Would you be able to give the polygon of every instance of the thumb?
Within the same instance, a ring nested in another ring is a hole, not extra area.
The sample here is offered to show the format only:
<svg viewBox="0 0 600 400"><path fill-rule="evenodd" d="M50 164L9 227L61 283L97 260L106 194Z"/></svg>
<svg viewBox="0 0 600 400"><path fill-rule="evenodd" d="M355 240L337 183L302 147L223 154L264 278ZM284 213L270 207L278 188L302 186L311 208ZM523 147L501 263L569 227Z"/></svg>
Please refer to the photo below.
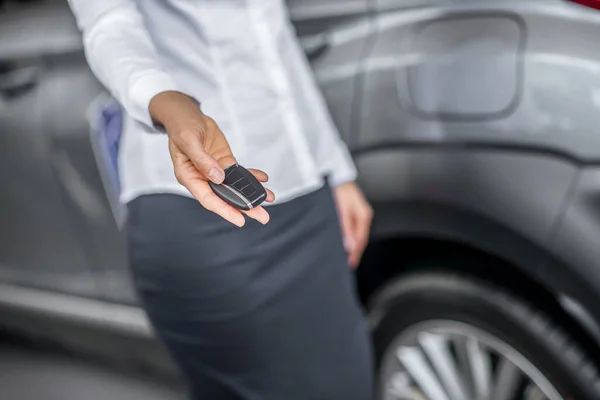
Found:
<svg viewBox="0 0 600 400"><path fill-rule="evenodd" d="M225 174L223 169L213 157L205 151L200 140L191 140L185 141L184 146L177 146L189 159L197 170L207 179L217 184L221 184L225 178Z"/></svg>
<svg viewBox="0 0 600 400"><path fill-rule="evenodd" d="M225 174L223 169L216 160L202 149L199 149L194 155L191 159L194 165L203 176L216 184L221 184L225 178Z"/></svg>

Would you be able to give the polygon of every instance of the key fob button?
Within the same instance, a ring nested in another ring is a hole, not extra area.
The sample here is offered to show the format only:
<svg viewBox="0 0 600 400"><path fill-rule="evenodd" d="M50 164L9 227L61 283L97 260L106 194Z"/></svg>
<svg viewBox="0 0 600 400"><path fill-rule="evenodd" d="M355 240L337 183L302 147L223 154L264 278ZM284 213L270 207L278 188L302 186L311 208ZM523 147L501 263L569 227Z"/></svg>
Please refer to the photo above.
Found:
<svg viewBox="0 0 600 400"><path fill-rule="evenodd" d="M242 190L246 187L250 185L249 181L246 179L242 177L236 181L230 184L230 185L236 189L241 191Z"/></svg>
<svg viewBox="0 0 600 400"><path fill-rule="evenodd" d="M254 185L247 185L246 187L241 190L244 195L248 197L251 197L255 192L256 194L256 189L252 186Z"/></svg>
<svg viewBox="0 0 600 400"><path fill-rule="evenodd" d="M229 204L239 209L245 210L249 210L260 205L266 198L266 191L260 182L246 168L236 164L225 169L225 181L220 185L209 182L212 189L219 197Z"/></svg>

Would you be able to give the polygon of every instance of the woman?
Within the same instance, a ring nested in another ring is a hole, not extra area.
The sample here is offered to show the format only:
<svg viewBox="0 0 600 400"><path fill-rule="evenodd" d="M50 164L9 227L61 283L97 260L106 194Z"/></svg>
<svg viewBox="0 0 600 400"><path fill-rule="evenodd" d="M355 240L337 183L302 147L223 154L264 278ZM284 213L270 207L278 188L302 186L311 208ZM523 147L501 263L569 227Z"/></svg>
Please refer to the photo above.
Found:
<svg viewBox="0 0 600 400"><path fill-rule="evenodd" d="M325 399L370 400L372 391L371 358L368 333L353 291L348 265L357 266L367 243L372 211L355 182L356 172L349 155L332 122L297 41L281 0L69 0L83 34L87 59L95 74L119 101L127 113L119 165L123 200L129 207L129 247L134 280L143 305L158 335L187 379L194 399L295 400ZM268 211L261 206L243 214L216 197L207 181L223 182L224 168L236 163L259 169L251 170L260 181L269 182Z"/></svg>

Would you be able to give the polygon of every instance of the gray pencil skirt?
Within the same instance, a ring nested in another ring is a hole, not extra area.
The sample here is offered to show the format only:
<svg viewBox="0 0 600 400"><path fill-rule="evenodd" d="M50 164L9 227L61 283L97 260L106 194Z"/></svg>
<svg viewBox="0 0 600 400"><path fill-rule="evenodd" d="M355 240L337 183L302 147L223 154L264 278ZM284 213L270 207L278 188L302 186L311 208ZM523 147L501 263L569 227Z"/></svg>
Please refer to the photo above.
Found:
<svg viewBox="0 0 600 400"><path fill-rule="evenodd" d="M236 228L203 208L193 199L167 194L141 196L129 204L130 217L128 231L131 265L135 283L141 300L159 338L163 342L189 384L192 398L198 400L372 400L372 357L368 330L356 297L342 242L334 201L329 186L320 190L287 203L270 206L271 221L266 227L250 220L243 229Z"/></svg>

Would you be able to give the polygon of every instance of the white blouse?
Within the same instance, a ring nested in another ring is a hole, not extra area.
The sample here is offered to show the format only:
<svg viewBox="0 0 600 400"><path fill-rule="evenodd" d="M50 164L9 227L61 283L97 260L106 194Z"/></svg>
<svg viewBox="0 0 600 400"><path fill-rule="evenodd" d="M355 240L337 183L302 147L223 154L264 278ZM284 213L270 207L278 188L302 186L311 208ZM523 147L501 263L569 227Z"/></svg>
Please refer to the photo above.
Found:
<svg viewBox="0 0 600 400"><path fill-rule="evenodd" d="M203 112L215 119L225 134L238 161L246 167L262 169L272 177L268 186L276 193L278 203L285 202L323 186L323 176L328 175L333 186L356 179L356 170L345 144L341 140L318 88L290 21L283 0L68 0L83 33L86 56L92 70L127 112L119 160L122 199L125 203L142 194L167 192L192 196L176 181L169 155L166 135L158 133L153 126L147 108L152 97L163 91L176 90L187 94L200 101Z"/></svg>

